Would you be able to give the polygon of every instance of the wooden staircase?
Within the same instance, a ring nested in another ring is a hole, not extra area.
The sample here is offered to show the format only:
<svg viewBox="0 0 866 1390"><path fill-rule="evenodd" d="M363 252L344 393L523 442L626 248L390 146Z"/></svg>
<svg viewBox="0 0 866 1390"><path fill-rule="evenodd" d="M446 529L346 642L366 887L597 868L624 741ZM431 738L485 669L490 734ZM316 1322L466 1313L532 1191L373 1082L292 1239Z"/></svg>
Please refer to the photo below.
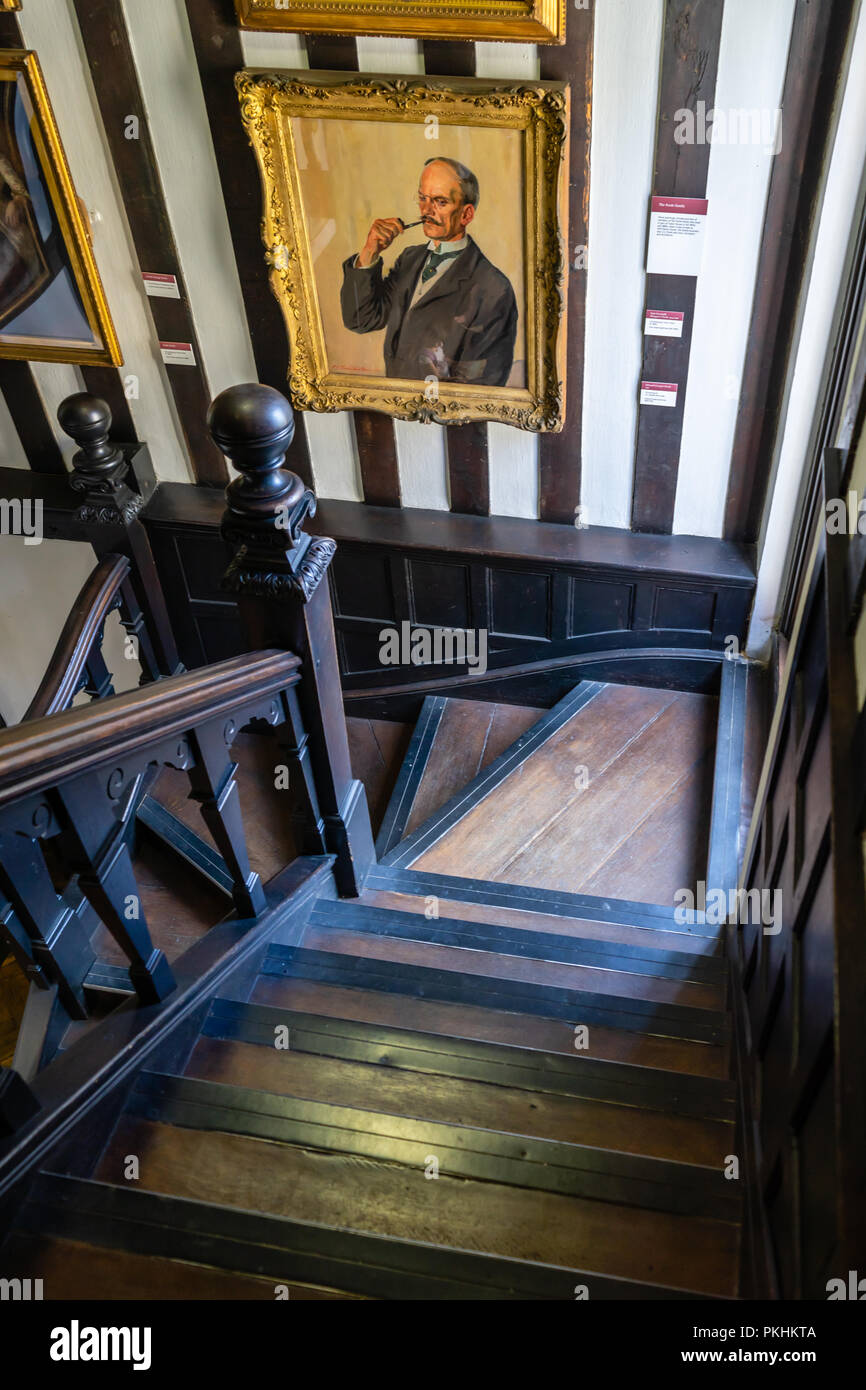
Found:
<svg viewBox="0 0 866 1390"><path fill-rule="evenodd" d="M498 854L519 807L521 835L545 861L549 773L578 746L616 772L607 795L613 820L616 786L624 826L648 764L647 745L635 732L611 747L617 697L629 710L654 709L639 727L668 745L652 776L678 787L714 756L703 735L686 747L671 739L677 695L584 683L550 711L516 710L506 718L479 703L425 701L379 829L378 856L359 899L340 899L326 863L311 873L305 901L271 931L256 956L203 994L180 1036L132 1073L120 1103L79 1155L41 1170L25 1194L2 1252L3 1269L45 1279L46 1297L274 1299L276 1287L292 1298L459 1299L730 1299L738 1296L742 1183L725 1175L737 1145L727 966L719 927L676 919L673 905L466 874L467 855ZM685 837L671 872L707 864L707 823L684 816L667 828ZM616 849L616 863L645 862L659 821L633 815L634 829ZM190 830L185 863L215 866L215 849ZM155 787L150 826L179 805ZM705 730L708 699L687 711L692 730ZM504 726L517 736L501 752L495 741ZM76 1044L55 1065L74 1066ZM725 718L733 681L724 678Z"/></svg>

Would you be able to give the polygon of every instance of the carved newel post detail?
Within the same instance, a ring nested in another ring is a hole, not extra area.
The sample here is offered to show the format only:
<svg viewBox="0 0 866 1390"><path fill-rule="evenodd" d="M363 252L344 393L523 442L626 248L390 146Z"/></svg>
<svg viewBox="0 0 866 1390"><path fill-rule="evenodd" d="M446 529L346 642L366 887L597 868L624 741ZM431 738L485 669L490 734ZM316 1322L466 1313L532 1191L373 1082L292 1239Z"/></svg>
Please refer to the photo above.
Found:
<svg viewBox="0 0 866 1390"><path fill-rule="evenodd" d="M108 438L113 416L106 401L83 391L63 399L56 416L63 430L80 446L72 460L71 488L82 497L75 516L99 560L110 554L123 554L130 560L130 579L145 621L148 646L152 648L153 663L159 675L180 674L182 669L147 533L138 515L144 499L134 487L126 452Z"/></svg>
<svg viewBox="0 0 866 1390"><path fill-rule="evenodd" d="M341 894L356 896L375 857L364 786L352 776L332 613L325 573L336 548L332 539L311 536L300 527L316 511L316 498L297 476L282 465L294 433L293 412L287 400L275 389L253 383L228 388L213 401L207 418L211 436L240 474L228 486L221 534L236 551L222 586L236 595L250 651L275 646L295 651L304 661L299 695L304 728L290 718L293 757L302 774L308 821L307 847L336 854L335 872Z"/></svg>

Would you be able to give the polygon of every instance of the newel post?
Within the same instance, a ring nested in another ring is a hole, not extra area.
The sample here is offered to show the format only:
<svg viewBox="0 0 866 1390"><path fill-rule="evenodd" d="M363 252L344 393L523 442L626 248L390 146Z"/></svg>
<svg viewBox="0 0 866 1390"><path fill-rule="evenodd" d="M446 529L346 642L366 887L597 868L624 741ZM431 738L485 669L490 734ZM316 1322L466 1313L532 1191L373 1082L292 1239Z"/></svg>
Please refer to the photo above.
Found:
<svg viewBox="0 0 866 1390"><path fill-rule="evenodd" d="M222 534L236 552L223 581L223 588L236 595L250 651L275 646L295 651L303 660L300 699L326 849L337 856L335 875L342 895L357 896L375 856L364 786L352 776L333 621L326 571L337 546L331 539L311 536L300 528L306 517L315 513L317 499L283 463L294 433L293 412L287 400L273 388L253 383L228 388L215 398L207 415L212 438L240 474L227 487Z"/></svg>
<svg viewBox="0 0 866 1390"><path fill-rule="evenodd" d="M112 416L108 403L84 391L66 397L58 409L58 420L62 428L80 447L72 459L71 488L82 497L75 516L99 559L109 554L124 554L131 562L130 579L145 622L159 676L169 676L182 671L164 597L146 531L138 515L145 498L129 484L134 480L126 453L109 439Z"/></svg>

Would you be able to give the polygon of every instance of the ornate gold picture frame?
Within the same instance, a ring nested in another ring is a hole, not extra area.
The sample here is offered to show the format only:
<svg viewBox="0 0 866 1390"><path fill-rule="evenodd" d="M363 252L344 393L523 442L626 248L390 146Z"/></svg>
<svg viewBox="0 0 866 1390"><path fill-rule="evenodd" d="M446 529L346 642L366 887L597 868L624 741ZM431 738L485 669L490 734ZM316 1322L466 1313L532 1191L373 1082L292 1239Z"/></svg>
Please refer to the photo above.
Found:
<svg viewBox="0 0 866 1390"><path fill-rule="evenodd" d="M262 232L271 285L285 317L291 352L289 388L296 407L318 411L371 409L409 420L454 423L492 420L535 431L559 431L564 418L564 313L566 296L568 87L558 83L512 84L476 79L398 79L375 75L347 80L345 74L245 71L235 77L242 117L259 163L264 195ZM383 253L368 250L385 218Z"/></svg>
<svg viewBox="0 0 866 1390"><path fill-rule="evenodd" d="M122 357L91 246L86 212L76 194L36 55L18 50L0 50L0 358L24 360L121 365Z"/></svg>
<svg viewBox="0 0 866 1390"><path fill-rule="evenodd" d="M302 4L277 0L234 0L241 27L260 30L367 35L386 35L418 38L517 41L537 43L564 43L566 0L305 0Z"/></svg>

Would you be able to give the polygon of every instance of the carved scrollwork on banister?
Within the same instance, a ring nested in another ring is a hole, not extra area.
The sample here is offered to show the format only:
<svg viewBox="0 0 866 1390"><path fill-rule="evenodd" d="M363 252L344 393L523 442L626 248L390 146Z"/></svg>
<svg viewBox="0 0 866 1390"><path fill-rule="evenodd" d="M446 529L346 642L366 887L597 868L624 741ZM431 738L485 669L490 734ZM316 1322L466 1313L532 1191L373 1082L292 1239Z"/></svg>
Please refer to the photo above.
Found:
<svg viewBox="0 0 866 1390"><path fill-rule="evenodd" d="M284 600L299 597L308 603L320 583L336 550L336 543L330 538L318 537L312 539L295 571L288 568L268 570L249 563L246 548L242 547L231 563L222 582L222 589L240 595Z"/></svg>

